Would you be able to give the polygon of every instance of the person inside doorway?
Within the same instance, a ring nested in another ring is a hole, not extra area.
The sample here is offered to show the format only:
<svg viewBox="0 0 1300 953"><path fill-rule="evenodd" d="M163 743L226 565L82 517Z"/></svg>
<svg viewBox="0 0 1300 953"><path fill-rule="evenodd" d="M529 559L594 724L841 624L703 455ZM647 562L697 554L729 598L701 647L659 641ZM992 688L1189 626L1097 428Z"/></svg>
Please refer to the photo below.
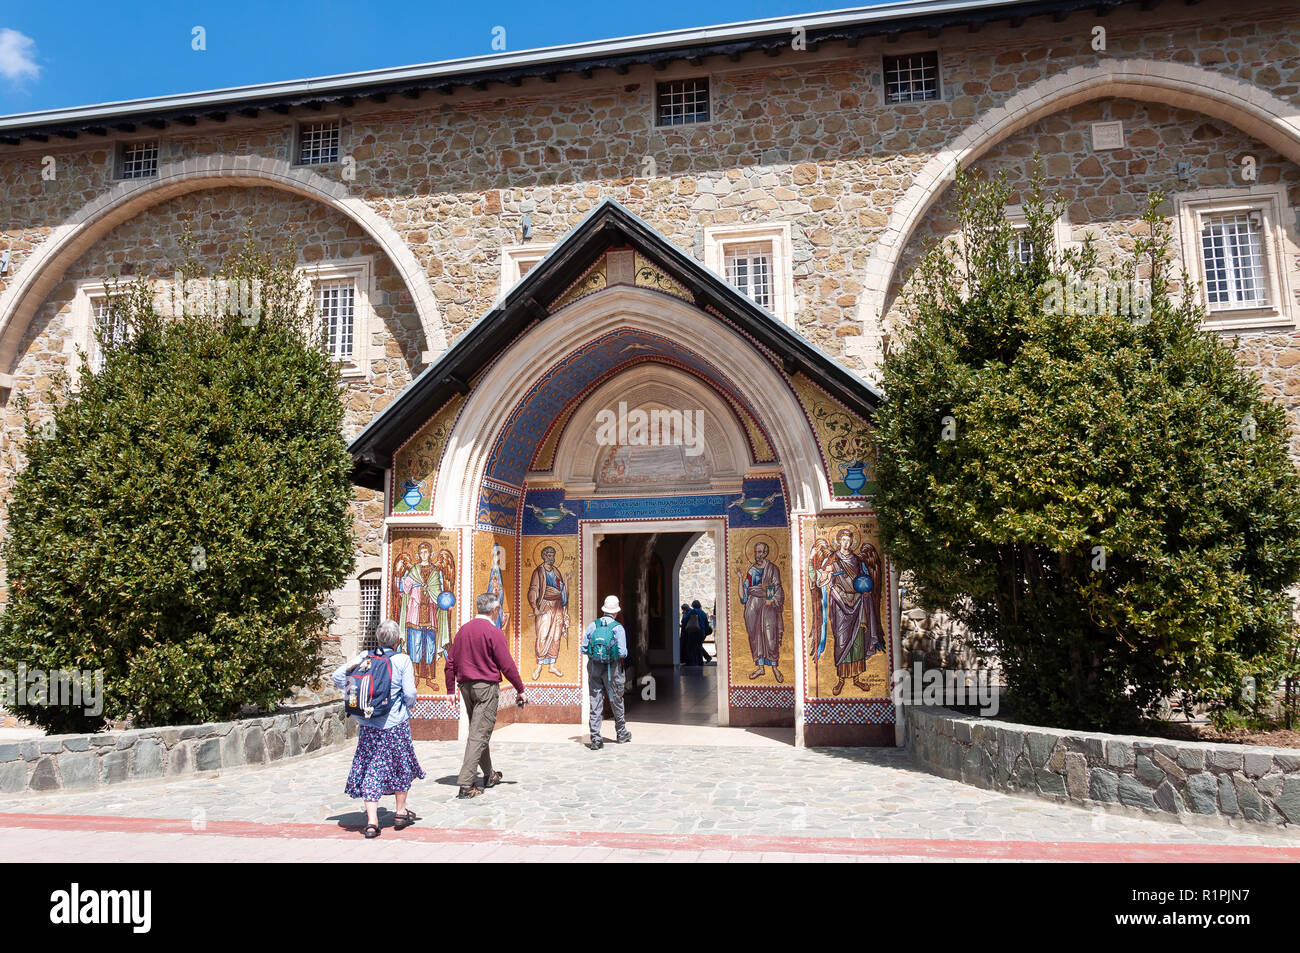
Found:
<svg viewBox="0 0 1300 953"><path fill-rule="evenodd" d="M590 714L589 718L590 740L588 746L592 751L603 749L602 724L604 700L608 696L616 724L616 741L621 744L631 742L631 734L626 725L624 691L626 678L624 664L628 654L628 647L625 629L615 618L622 610L617 596L609 595L601 606L601 617L587 627L580 642L580 652L588 657L587 668L589 687Z"/></svg>
<svg viewBox="0 0 1300 953"><path fill-rule="evenodd" d="M698 600L694 600L690 608L683 606L684 612L680 625L682 657L683 664L689 666L702 666L708 661L704 648L704 640L712 631L712 627Z"/></svg>

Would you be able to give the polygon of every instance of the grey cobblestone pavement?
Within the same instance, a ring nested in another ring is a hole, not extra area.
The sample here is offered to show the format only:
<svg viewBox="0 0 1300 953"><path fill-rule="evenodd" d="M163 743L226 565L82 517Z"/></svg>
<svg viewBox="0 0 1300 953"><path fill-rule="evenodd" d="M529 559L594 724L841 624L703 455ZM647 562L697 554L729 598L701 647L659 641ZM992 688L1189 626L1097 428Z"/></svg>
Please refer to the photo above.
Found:
<svg viewBox="0 0 1300 953"><path fill-rule="evenodd" d="M916 770L905 751L888 749L830 749L609 745L598 753L572 743L494 743L494 763L507 780L474 800L457 800L454 776L464 750L459 742L419 742L416 748L428 778L416 783L410 800L424 827L518 831L592 831L655 834L729 834L798 837L962 839L1123 843L1300 846L1300 832L1243 830L1184 825L1161 820L1102 813L976 789ZM341 793L352 755L351 746L313 758L265 768L235 770L213 777L118 787L85 793L0 798L0 815L25 813L281 823L357 824L362 805Z"/></svg>

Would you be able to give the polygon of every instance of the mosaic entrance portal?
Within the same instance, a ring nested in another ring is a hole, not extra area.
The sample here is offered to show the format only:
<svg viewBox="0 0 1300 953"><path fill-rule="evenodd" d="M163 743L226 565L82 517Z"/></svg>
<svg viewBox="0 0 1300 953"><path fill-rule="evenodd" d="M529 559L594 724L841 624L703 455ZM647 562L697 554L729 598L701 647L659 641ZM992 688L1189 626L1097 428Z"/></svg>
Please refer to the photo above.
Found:
<svg viewBox="0 0 1300 953"><path fill-rule="evenodd" d="M652 641L672 654L678 635L669 574L658 556L644 563L646 583L624 592L640 557L609 549L602 564L596 541L610 534L669 534L681 541L705 531L714 537L719 723L732 726L795 726L806 744L894 744L895 711L888 692L896 647L893 582L870 503L875 488L872 425L853 405L861 385L779 353L783 339L763 311L734 315L708 305L677 250L665 244L658 256L630 250L608 231L592 231L611 243L573 278L544 292L546 276L534 268L522 283L538 289L527 307L550 317L493 343L477 363L420 386L432 392L413 416L400 397L377 421L402 413L386 476L388 517L384 553L388 612L399 624L416 667L419 698L413 730L418 738L456 738L460 705L444 684L446 646L482 591L501 595L498 623L517 663L531 704L518 710L512 688L504 685L499 719L581 724L585 692L581 635L610 587L624 603L624 624L646 599L641 625L668 627ZM615 234L631 214L617 209L608 213ZM458 343L438 364L457 368ZM481 326L507 320L494 311Z"/></svg>

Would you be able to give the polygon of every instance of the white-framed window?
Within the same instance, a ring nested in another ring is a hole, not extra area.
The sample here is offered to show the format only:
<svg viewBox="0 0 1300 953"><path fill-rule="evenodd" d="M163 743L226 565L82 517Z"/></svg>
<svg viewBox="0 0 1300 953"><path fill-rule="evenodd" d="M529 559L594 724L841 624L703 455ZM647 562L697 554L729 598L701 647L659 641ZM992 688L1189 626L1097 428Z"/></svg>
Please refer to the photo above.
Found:
<svg viewBox="0 0 1300 953"><path fill-rule="evenodd" d="M340 160L341 122L338 118L319 121L299 123L297 130L296 163L300 165L313 165L335 163Z"/></svg>
<svg viewBox="0 0 1300 953"><path fill-rule="evenodd" d="M938 51L926 51L883 57L884 90L886 102L892 104L941 99L941 94Z"/></svg>
<svg viewBox="0 0 1300 953"><path fill-rule="evenodd" d="M1028 263L1033 253L1033 244L1029 237L1027 219L1022 205L1007 206L1004 212L1006 219L1015 233L1015 246L1012 253L1022 263ZM1060 252L1067 248L1071 239L1070 225L1063 211L1061 215L1053 224L1052 240L1055 251Z"/></svg>
<svg viewBox="0 0 1300 953"><path fill-rule="evenodd" d="M75 355L78 348L87 354L92 374L102 369L104 349L126 342L130 334L124 314L109 307L109 287L103 282L82 282L77 287L72 306L70 333L65 339L64 353L68 355L68 370L74 380L80 369Z"/></svg>
<svg viewBox="0 0 1300 953"><path fill-rule="evenodd" d="M669 126L707 122L711 119L710 86L708 77L687 78L656 83L655 126Z"/></svg>
<svg viewBox="0 0 1300 953"><path fill-rule="evenodd" d="M1293 251L1289 246L1284 222L1290 211L1285 188L1281 185L1220 189L1208 189L1175 197L1175 206L1183 263L1198 287L1208 326L1230 329L1295 326L1295 305L1291 296Z"/></svg>
<svg viewBox="0 0 1300 953"><path fill-rule="evenodd" d="M159 140L132 141L119 143L117 158L118 179L134 179L155 177L158 173Z"/></svg>
<svg viewBox="0 0 1300 953"><path fill-rule="evenodd" d="M770 311L774 304L773 271L774 250L772 241L755 242L737 242L725 244L723 251L724 275L728 283L762 307Z"/></svg>
<svg viewBox="0 0 1300 953"><path fill-rule="evenodd" d="M363 258L311 264L302 269L310 285L312 302L315 312L316 330L323 347L340 366L343 377L365 377L369 375L371 337L374 332L371 300L372 261L367 257Z"/></svg>
<svg viewBox="0 0 1300 953"><path fill-rule="evenodd" d="M794 326L794 310L791 227L789 223L731 225L706 227L704 234L705 265L723 278L728 283L789 326Z"/></svg>
<svg viewBox="0 0 1300 953"><path fill-rule="evenodd" d="M503 245L501 252L501 270L498 297L503 296L539 262L545 257L554 246L553 244Z"/></svg>

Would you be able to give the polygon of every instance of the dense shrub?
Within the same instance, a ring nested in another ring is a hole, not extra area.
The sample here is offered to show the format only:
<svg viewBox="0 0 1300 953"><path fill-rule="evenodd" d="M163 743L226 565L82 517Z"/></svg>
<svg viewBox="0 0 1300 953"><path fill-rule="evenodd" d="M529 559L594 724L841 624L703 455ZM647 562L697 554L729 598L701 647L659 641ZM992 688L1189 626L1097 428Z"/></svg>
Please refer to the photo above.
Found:
<svg viewBox="0 0 1300 953"><path fill-rule="evenodd" d="M960 237L932 248L916 271L904 306L911 337L885 359L882 382L888 399L879 417L878 505L885 545L914 580L912 592L924 608L952 612L1000 662L1020 716L1056 726L1131 728L1171 696L1228 708L1249 707L1251 691L1266 692L1276 682L1294 638L1288 589L1300 576L1300 480L1286 449L1290 431L1283 408L1263 397L1258 379L1238 366L1228 344L1202 327L1196 295L1174 292L1161 198L1153 196L1130 254L1102 270L1092 244L1062 254L1051 248L1055 210L1039 188L1025 199L1029 252L1022 258L1004 210L1010 193L1002 180L979 181L962 174L956 187ZM1148 306L1063 297L1066 286L1123 285L1139 277L1150 281Z"/></svg>
<svg viewBox="0 0 1300 953"><path fill-rule="evenodd" d="M321 599L341 583L352 564L349 461L341 432L343 413L338 372L313 333L310 300L292 269L292 254L278 258L249 244L214 277L261 283L261 313L241 313L238 300L190 302L181 318L161 313L147 283L117 286L109 306L129 331L122 343L101 335L103 368L92 374L83 356L78 385L57 384L53 424L27 420L26 467L16 476L3 551L12 597L0 620L0 662L41 670L103 670L106 708L99 719L65 707L26 707L21 715L54 730L93 730L105 718L147 724L200 722L237 716L242 705L270 706L316 675L323 627Z"/></svg>

